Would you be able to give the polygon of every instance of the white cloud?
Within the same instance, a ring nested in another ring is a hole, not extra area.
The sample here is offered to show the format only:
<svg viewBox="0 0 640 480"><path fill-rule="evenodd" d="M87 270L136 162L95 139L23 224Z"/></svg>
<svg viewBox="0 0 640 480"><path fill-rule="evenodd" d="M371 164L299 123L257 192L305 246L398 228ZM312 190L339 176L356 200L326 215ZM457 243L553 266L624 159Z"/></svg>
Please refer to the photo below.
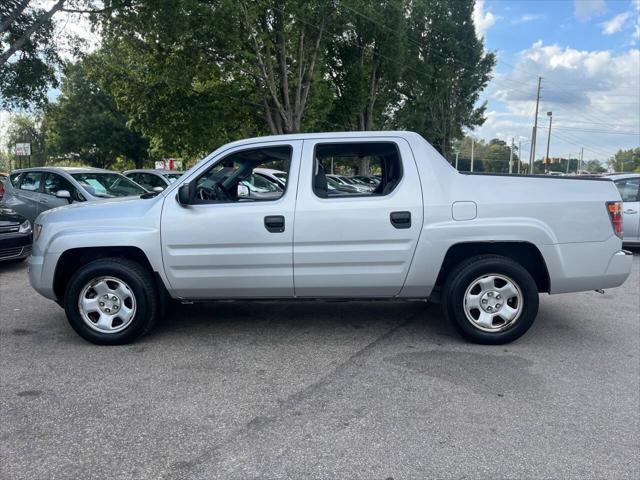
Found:
<svg viewBox="0 0 640 480"><path fill-rule="evenodd" d="M604 0L574 0L574 13L577 18L581 21L586 21L592 18L603 14L606 12L607 8L606 4Z"/></svg>
<svg viewBox="0 0 640 480"><path fill-rule="evenodd" d="M538 76L543 76L540 109L537 155L539 159L543 142L541 138L546 137L547 111L553 111L554 130L551 143L551 155L565 155L585 146L585 158L605 159L620 148L634 148L640 144L640 49L632 49L621 53L604 50L587 51L556 45L545 45L541 40L519 54L519 59L511 72L496 77L487 90L490 112L484 125L474 132L477 136L488 139L493 138L530 137L533 120Z"/></svg>
<svg viewBox="0 0 640 480"><path fill-rule="evenodd" d="M517 18L512 21L512 24L519 24L526 23L543 19L545 16L541 14L525 14Z"/></svg>
<svg viewBox="0 0 640 480"><path fill-rule="evenodd" d="M487 31L494 25L498 18L496 15L491 12L484 10L484 0L476 0L474 6L473 15L473 19L477 35L480 37L484 37Z"/></svg>
<svg viewBox="0 0 640 480"><path fill-rule="evenodd" d="M620 31L624 26L627 21L631 16L631 12L624 12L617 15L605 22L601 23L602 29L602 33L605 35L611 35Z"/></svg>

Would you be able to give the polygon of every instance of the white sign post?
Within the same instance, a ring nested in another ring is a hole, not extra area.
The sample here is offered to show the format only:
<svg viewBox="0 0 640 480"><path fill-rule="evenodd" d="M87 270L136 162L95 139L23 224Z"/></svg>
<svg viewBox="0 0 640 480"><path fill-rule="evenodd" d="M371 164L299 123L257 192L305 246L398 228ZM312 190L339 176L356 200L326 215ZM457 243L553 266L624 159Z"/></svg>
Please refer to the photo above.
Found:
<svg viewBox="0 0 640 480"><path fill-rule="evenodd" d="M29 143L16 143L15 148L15 154L19 156L30 156L31 154L31 144Z"/></svg>

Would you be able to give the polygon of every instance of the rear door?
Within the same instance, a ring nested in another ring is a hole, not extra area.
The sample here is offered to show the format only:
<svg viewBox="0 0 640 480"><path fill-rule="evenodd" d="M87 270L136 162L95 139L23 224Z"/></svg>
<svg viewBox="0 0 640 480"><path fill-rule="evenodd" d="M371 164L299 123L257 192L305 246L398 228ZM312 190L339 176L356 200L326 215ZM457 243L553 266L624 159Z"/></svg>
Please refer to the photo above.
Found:
<svg viewBox="0 0 640 480"><path fill-rule="evenodd" d="M14 189L16 200L9 206L28 219L33 223L35 219L42 210L40 200L43 173L39 171L28 171L21 174L20 182L17 189Z"/></svg>
<svg viewBox="0 0 640 480"><path fill-rule="evenodd" d="M623 234L625 242L640 242L640 177L635 177L616 181L616 185L622 197L623 205Z"/></svg>
<svg viewBox="0 0 640 480"><path fill-rule="evenodd" d="M404 139L379 137L375 142L365 139L305 140L299 181L295 220L294 247L294 276L296 297L392 297L399 293L405 281L423 222L423 213L421 187L415 162L408 144ZM347 177L355 175L382 175L383 181L374 191L356 194L329 188L325 178L330 171Z"/></svg>

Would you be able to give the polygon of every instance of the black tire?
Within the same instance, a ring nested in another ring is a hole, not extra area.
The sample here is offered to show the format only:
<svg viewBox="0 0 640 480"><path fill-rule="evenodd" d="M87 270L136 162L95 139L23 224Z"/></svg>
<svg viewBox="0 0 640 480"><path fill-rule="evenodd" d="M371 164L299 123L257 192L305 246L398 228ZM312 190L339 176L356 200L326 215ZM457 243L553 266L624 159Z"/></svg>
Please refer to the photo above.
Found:
<svg viewBox="0 0 640 480"><path fill-rule="evenodd" d="M442 303L444 314L458 332L467 340L474 343L499 345L511 342L522 336L532 325L537 315L539 304L539 297L536 283L529 272L518 263L506 257L495 255L479 255L462 262L453 269L447 277L443 290ZM484 275L496 274L505 276L514 281L522 295L522 307L519 317L510 325L503 330L492 332L484 331L470 321L465 312L465 293L475 280Z"/></svg>
<svg viewBox="0 0 640 480"><path fill-rule="evenodd" d="M105 258L93 261L80 268L72 277L65 292L64 301L64 306L68 321L73 329L83 338L92 343L102 345L120 345L133 342L150 331L156 323L159 313L159 301L153 277L149 271L136 262L121 258ZM123 330L116 333L104 333L96 331L86 324L79 310L78 301L83 288L92 280L102 276L111 276L122 280L129 286L135 297L136 305L135 314L129 325Z"/></svg>

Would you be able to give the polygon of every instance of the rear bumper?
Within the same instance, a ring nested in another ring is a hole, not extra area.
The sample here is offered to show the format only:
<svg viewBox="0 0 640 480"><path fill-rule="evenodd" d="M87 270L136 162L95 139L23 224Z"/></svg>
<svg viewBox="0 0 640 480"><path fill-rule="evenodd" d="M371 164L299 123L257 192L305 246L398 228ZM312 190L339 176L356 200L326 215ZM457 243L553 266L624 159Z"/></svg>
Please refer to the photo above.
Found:
<svg viewBox="0 0 640 480"><path fill-rule="evenodd" d="M565 293L618 287L624 283L630 274L633 261L633 253L621 249L621 241L616 237L612 237L604 242L591 242L548 245L540 247L546 262L550 280L550 294Z"/></svg>

